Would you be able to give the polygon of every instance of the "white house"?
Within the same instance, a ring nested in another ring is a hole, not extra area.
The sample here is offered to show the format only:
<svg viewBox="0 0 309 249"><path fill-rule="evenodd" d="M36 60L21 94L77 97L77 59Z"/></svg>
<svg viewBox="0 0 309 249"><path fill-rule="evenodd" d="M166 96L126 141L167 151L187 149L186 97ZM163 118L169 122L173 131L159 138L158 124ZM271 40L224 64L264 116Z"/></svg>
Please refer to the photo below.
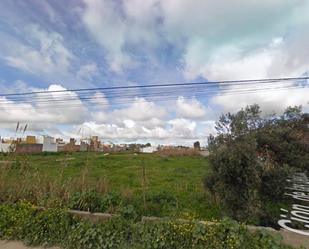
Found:
<svg viewBox="0 0 309 249"><path fill-rule="evenodd" d="M12 151L11 147L11 143L2 143L0 140L0 152L11 152Z"/></svg>
<svg viewBox="0 0 309 249"><path fill-rule="evenodd" d="M53 137L47 136L43 136L43 147L42 151L45 152L56 152L58 151L58 147L56 142L55 141Z"/></svg>
<svg viewBox="0 0 309 249"><path fill-rule="evenodd" d="M157 151L159 149L155 146L148 146L150 147L145 147L141 149L141 152L144 153L152 153Z"/></svg>

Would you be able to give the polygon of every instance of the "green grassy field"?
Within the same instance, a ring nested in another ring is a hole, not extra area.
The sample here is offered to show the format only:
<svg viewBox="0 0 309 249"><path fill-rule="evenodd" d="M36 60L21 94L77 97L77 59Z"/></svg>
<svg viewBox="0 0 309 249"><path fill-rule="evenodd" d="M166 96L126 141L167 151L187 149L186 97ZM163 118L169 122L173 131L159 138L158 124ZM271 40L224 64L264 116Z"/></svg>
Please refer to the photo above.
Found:
<svg viewBox="0 0 309 249"><path fill-rule="evenodd" d="M17 155L10 156L0 155L0 161L4 162L9 160L13 162L6 176L6 181L24 181L24 177L33 178L33 184L36 184L38 175L46 181L54 182L60 179L64 182L73 182L73 186L77 189L81 182L85 182L88 189L100 188L102 190L116 192L128 199L136 206L143 205L142 197L144 192L147 198L162 193L174 197L177 201L176 207L171 208L162 207L160 212L149 211L144 214L149 215L172 216L184 217L185 216L192 216L205 219L218 218L219 214L218 208L211 204L209 196L203 188L202 180L208 171L208 162L207 158L199 156L173 156L165 157L155 154L137 154L121 153L105 155L102 153L89 152L79 153L56 153ZM143 177L143 169L144 167L145 177ZM143 189L143 178L145 182ZM150 206L153 204L145 202ZM26 169L27 173L23 173Z"/></svg>

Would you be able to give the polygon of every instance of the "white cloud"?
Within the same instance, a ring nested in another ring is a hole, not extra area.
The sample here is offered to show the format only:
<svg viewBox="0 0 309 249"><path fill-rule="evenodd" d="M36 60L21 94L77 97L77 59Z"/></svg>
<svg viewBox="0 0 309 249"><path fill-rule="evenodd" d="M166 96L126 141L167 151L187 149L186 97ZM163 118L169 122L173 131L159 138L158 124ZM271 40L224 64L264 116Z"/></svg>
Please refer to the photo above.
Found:
<svg viewBox="0 0 309 249"><path fill-rule="evenodd" d="M106 0L102 1L96 0L85 0L84 2L86 7L82 17L83 21L90 32L97 42L103 46L106 50L107 55L107 59L110 63L111 70L118 72L122 70L122 66L130 63L130 59L128 55L124 53L123 48L125 42L125 38L124 34L125 26L120 15L119 16L116 10L117 6L114 2Z"/></svg>
<svg viewBox="0 0 309 249"><path fill-rule="evenodd" d="M39 75L44 74L65 73L69 70L71 65L71 61L74 57L68 49L64 46L63 41L63 37L59 33L53 32L47 32L43 30L37 25L30 25L25 28L25 32L27 35L28 45L23 44L15 40L6 45L10 46L10 50L2 52L6 54L5 59L8 65L22 70L28 72Z"/></svg>
<svg viewBox="0 0 309 249"><path fill-rule="evenodd" d="M130 129L135 127L136 125L136 124L133 120L127 119L126 118L123 122L125 126L125 127Z"/></svg>
<svg viewBox="0 0 309 249"><path fill-rule="evenodd" d="M157 44L156 25L157 25L156 20L159 16L158 0L142 1L140 0L124 1L123 5L119 5L117 2L110 0L84 0L85 7L81 14L83 22L86 27L96 42L103 46L107 55L106 58L111 70L118 73L122 72L123 68L134 67L138 61L133 60L130 52L124 47L134 45L134 49L140 47L144 48L148 46Z"/></svg>
<svg viewBox="0 0 309 249"><path fill-rule="evenodd" d="M206 108L196 99L186 100L182 97L179 97L175 106L163 106L153 102L150 102L142 98L136 98L134 103L127 107L115 109L111 106L107 105L101 108L102 102L96 102L96 97L91 101L92 105L86 105L75 92L60 92L66 88L54 84L45 89L35 89L46 91L55 91L44 94L44 99L34 99L41 96L35 96L31 99L26 99L24 103L18 103L1 96L0 101L0 128L6 128L12 130L16 127L16 123L28 124L31 131L46 131L50 134L55 134L59 135L61 129L63 136L77 136L76 132L72 131L74 127L78 128L82 127L83 131L90 135L99 135L105 140L134 142L139 141L154 141L157 143L166 143L179 144L183 143L190 145L193 141L198 140L206 142L206 137L214 131L214 121L208 117L210 111ZM263 92L252 93L245 95L226 95L213 97L209 103L212 108L220 107L220 111L226 112L230 111L235 112L241 108L249 104L259 103L264 113L282 112L285 107L289 105L303 105L308 112L309 110L308 98L309 94L308 88L285 91ZM104 101L105 95L99 92L94 95ZM64 99L74 100L74 104L71 102L57 102ZM59 125L66 125L67 129L59 128ZM232 90L238 90L240 87L233 86ZM179 118L173 118L176 112ZM35 101L32 103L25 103L30 100Z"/></svg>
<svg viewBox="0 0 309 249"><path fill-rule="evenodd" d="M74 124L83 122L87 115L86 109L78 97L75 92L55 92L51 93L41 94L26 99L22 103L3 97L0 98L0 122L2 123L2 127L14 128L17 122L28 124L29 128L38 129L39 126L42 130L53 125L66 124ZM61 91L66 89L59 85L50 85L48 89L40 89L43 91ZM74 101L74 105L65 105L64 99L69 99Z"/></svg>
<svg viewBox="0 0 309 249"><path fill-rule="evenodd" d="M97 110L101 109L103 110L107 108L108 108L109 104L109 100L108 99L103 92L96 92L92 97L90 101L92 103L96 105L94 106Z"/></svg>
<svg viewBox="0 0 309 249"><path fill-rule="evenodd" d="M76 137L95 135L99 135L106 140L135 142L139 140L148 141L158 141L178 144L185 139L191 145L192 140L197 140L197 123L189 119L179 118L175 119L171 119L166 107L157 104L146 100L142 98L135 98L133 102L127 107L115 109L108 105L108 101L103 93L99 92L94 94L94 98L90 101L91 105L86 105L75 92L63 91L67 89L59 85L54 84L45 89L34 89L37 91L49 91L44 94L38 94L25 99L23 103L15 102L4 97L0 98L0 128L4 128L13 131L18 121L23 125L28 124L28 131L36 133L46 132L51 135L61 135L67 138L71 136ZM102 101L106 101L104 106L102 106ZM71 101L65 103L63 99ZM79 129L83 130L78 134ZM198 106L197 102L192 102Z"/></svg>
<svg viewBox="0 0 309 249"><path fill-rule="evenodd" d="M264 50L260 51L254 52L245 56L241 54L243 53L239 49L231 47L226 48L222 48L217 54L213 56L209 62L203 62L199 61L195 55L199 51L204 49L201 47L190 47L194 51L188 50L186 56L186 69L185 73L186 77L191 78L191 79L200 76L213 80L244 79L256 79L265 78L267 75L267 70L271 64L272 56L271 51Z"/></svg>
<svg viewBox="0 0 309 249"><path fill-rule="evenodd" d="M166 121L162 118L161 119L159 118L152 118L148 119L144 121L140 121L137 123L147 129L160 128L164 127L166 125Z"/></svg>
<svg viewBox="0 0 309 249"><path fill-rule="evenodd" d="M186 119L181 118L183 119L174 119L167 122L171 125L171 135L177 137L181 137L194 138L194 132L196 127L196 123L197 122Z"/></svg>
<svg viewBox="0 0 309 249"><path fill-rule="evenodd" d="M0 92L5 93L21 93L31 91L36 91L37 88L30 86L25 82L21 80L17 80L12 83L10 82L4 82L5 85L0 84Z"/></svg>
<svg viewBox="0 0 309 249"><path fill-rule="evenodd" d="M191 118L196 119L205 117L205 116L207 112L205 106L199 101L195 98L190 99L192 100L187 100L183 97L181 96L177 99L176 103L176 107L177 107L176 111L179 116L185 118Z"/></svg>
<svg viewBox="0 0 309 249"><path fill-rule="evenodd" d="M221 2L208 0L197 5L198 1L185 1L179 4L174 1L165 1L167 15L167 26L169 30L174 29L173 35L177 37L182 36L187 38L183 60L185 77L192 80L198 77L202 77L213 80L276 77L287 76L298 76L309 69L307 50L303 48L308 44L308 34L309 21L308 17L309 5L307 1L279 1L275 0L266 2L256 1L229 1ZM189 20L181 18L188 12L196 13Z"/></svg>
<svg viewBox="0 0 309 249"><path fill-rule="evenodd" d="M262 110L265 114L278 113L282 113L287 106L303 105L304 111L309 111L309 87L305 87L307 88L282 90L268 91L261 91L253 93L242 94L226 95L217 96L213 97L211 101L214 105L218 105L223 113L230 112L236 112L242 108L252 104L259 104Z"/></svg>
<svg viewBox="0 0 309 249"><path fill-rule="evenodd" d="M160 119L164 117L167 114L165 109L162 107L157 105L153 102L148 101L143 98L135 98L134 101L129 107L121 109L115 109L111 114L111 118L112 120L116 120L119 118L126 118L131 119L135 121L145 121L150 120L154 118L158 118Z"/></svg>
<svg viewBox="0 0 309 249"><path fill-rule="evenodd" d="M132 141L136 141L140 139L149 140L159 140L163 141L169 139L179 140L180 139L196 139L196 136L194 132L196 127L196 122L185 119L176 119L170 120L166 122L166 126L162 127L156 127L148 128L143 126L132 120L125 119L123 120L124 126L119 125L115 124L101 124L94 122L85 122L82 126L89 130L91 134L95 134L100 136L104 139L125 140Z"/></svg>
<svg viewBox="0 0 309 249"><path fill-rule="evenodd" d="M263 1L255 1L238 0L234 1L194 0L179 1L175 0L154 0L146 1L138 0L124 1L120 4L111 0L84 0L84 8L81 13L83 23L97 42L103 46L107 55L106 59L113 71L122 72L124 68L136 66L140 55L146 52L148 57L152 57L152 48L168 43L183 53L178 55L181 59L182 69L185 77L191 80L200 76L212 80L238 78L249 78L298 74L308 69L308 64L301 50L296 51L297 46L303 47L307 45L309 21L308 15L309 7L308 1L293 0L287 1L277 0ZM278 62L284 61L279 67ZM294 36L294 40L289 38ZM288 65L292 63L292 67Z"/></svg>
<svg viewBox="0 0 309 249"><path fill-rule="evenodd" d="M201 132L200 132L205 138L209 136L210 134L214 134L216 133L215 126L216 121L214 120L207 120L209 121L204 121L200 122L200 128Z"/></svg>
<svg viewBox="0 0 309 249"><path fill-rule="evenodd" d="M230 46L224 47L214 55L213 55L209 61L201 61L197 55L198 51L202 51L204 49L202 44L196 45L202 47L190 47L194 51L189 50L186 55L187 57L186 71L185 73L188 78L194 78L197 76L202 76L209 79L216 80L254 79L283 77L297 77L309 70L309 63L307 59L309 55L308 51L304 48L309 41L309 32L308 35L304 36L299 34L294 36L293 38L275 38L266 46L262 48L248 51L244 51L241 47Z"/></svg>
<svg viewBox="0 0 309 249"><path fill-rule="evenodd" d="M90 80L95 76L98 75L98 68L96 63L88 63L90 64L82 65L77 73L77 76L83 79Z"/></svg>
<svg viewBox="0 0 309 249"><path fill-rule="evenodd" d="M97 122L102 123L108 122L109 118L109 114L108 113L101 110L97 111L92 111L90 115L91 115L91 120L93 120Z"/></svg>

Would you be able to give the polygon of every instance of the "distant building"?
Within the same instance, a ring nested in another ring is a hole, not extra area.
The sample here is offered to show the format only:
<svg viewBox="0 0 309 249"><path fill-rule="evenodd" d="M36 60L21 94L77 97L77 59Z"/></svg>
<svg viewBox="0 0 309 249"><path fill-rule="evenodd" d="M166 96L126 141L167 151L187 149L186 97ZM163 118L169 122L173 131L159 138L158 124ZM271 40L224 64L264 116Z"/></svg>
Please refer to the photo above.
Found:
<svg viewBox="0 0 309 249"><path fill-rule="evenodd" d="M56 138L57 149L58 153L59 151L63 151L62 147L65 146L65 143L62 138Z"/></svg>
<svg viewBox="0 0 309 249"><path fill-rule="evenodd" d="M58 144L63 144L64 146L65 143L62 138L57 138L56 141L57 144L60 145Z"/></svg>
<svg viewBox="0 0 309 249"><path fill-rule="evenodd" d="M98 136L92 136L91 139L91 141L96 142L100 141L99 140Z"/></svg>
<svg viewBox="0 0 309 249"><path fill-rule="evenodd" d="M36 144L36 137L34 136L28 136L30 135L26 136L26 140L25 143L28 144Z"/></svg>
<svg viewBox="0 0 309 249"><path fill-rule="evenodd" d="M16 146L16 153L41 153L43 148L43 144L33 144L21 143L17 143Z"/></svg>
<svg viewBox="0 0 309 249"><path fill-rule="evenodd" d="M88 143L84 141L81 141L80 146L80 151L83 152L88 151L88 147L89 147Z"/></svg>
<svg viewBox="0 0 309 249"><path fill-rule="evenodd" d="M152 153L158 151L158 147L154 146L151 146L147 147L141 148L141 152L144 153Z"/></svg>
<svg viewBox="0 0 309 249"><path fill-rule="evenodd" d="M103 149L101 145L101 141L100 143L98 136L92 136L92 137L90 141L90 151L103 151Z"/></svg>
<svg viewBox="0 0 309 249"><path fill-rule="evenodd" d="M7 152L11 152L15 150L15 148L14 144L10 143L7 143L3 141L0 141L0 152L7 153Z"/></svg>
<svg viewBox="0 0 309 249"><path fill-rule="evenodd" d="M201 150L200 146L200 142L198 141L196 141L193 146L195 150Z"/></svg>
<svg viewBox="0 0 309 249"><path fill-rule="evenodd" d="M112 151L112 148L111 144L102 144L102 149L104 153L108 153Z"/></svg>
<svg viewBox="0 0 309 249"><path fill-rule="evenodd" d="M47 136L43 136L43 146L42 151L45 152L57 152L58 150L58 146L53 137Z"/></svg>
<svg viewBox="0 0 309 249"><path fill-rule="evenodd" d="M58 144L58 151L75 152L80 151L80 145L78 145L76 144L76 140L74 138L70 138L70 142L67 144Z"/></svg>

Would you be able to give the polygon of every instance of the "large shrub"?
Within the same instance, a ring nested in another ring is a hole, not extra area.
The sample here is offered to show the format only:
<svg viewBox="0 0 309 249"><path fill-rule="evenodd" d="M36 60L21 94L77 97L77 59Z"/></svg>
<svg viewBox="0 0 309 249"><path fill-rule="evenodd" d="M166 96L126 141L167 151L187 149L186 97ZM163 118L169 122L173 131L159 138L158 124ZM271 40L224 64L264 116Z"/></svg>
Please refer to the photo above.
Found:
<svg viewBox="0 0 309 249"><path fill-rule="evenodd" d="M255 216L259 209L260 204L258 195L260 186L260 180L259 176L261 171L261 167L257 160L255 155L256 147L255 141L251 138L248 138L231 142L230 146L223 146L217 149L216 153L212 153L210 157L210 164L212 167L212 173L205 180L205 184L211 192L218 199L230 216L240 220L245 217Z"/></svg>
<svg viewBox="0 0 309 249"><path fill-rule="evenodd" d="M302 113L300 107L288 108L282 116L273 114L267 117L262 116L258 105L253 105L241 110L235 114L229 113L221 116L216 125L217 135L209 137L210 162L211 172L204 180L204 184L208 190L212 193L213 199L223 206L229 215L239 220L245 220L253 222L258 222L261 217L265 218L270 216L267 212L269 209L263 207L262 203L268 203L281 201L283 197L283 193L286 181L286 178L293 167L305 168L309 161L309 150L308 141L303 138L309 137L308 123L308 119L306 115Z"/></svg>

